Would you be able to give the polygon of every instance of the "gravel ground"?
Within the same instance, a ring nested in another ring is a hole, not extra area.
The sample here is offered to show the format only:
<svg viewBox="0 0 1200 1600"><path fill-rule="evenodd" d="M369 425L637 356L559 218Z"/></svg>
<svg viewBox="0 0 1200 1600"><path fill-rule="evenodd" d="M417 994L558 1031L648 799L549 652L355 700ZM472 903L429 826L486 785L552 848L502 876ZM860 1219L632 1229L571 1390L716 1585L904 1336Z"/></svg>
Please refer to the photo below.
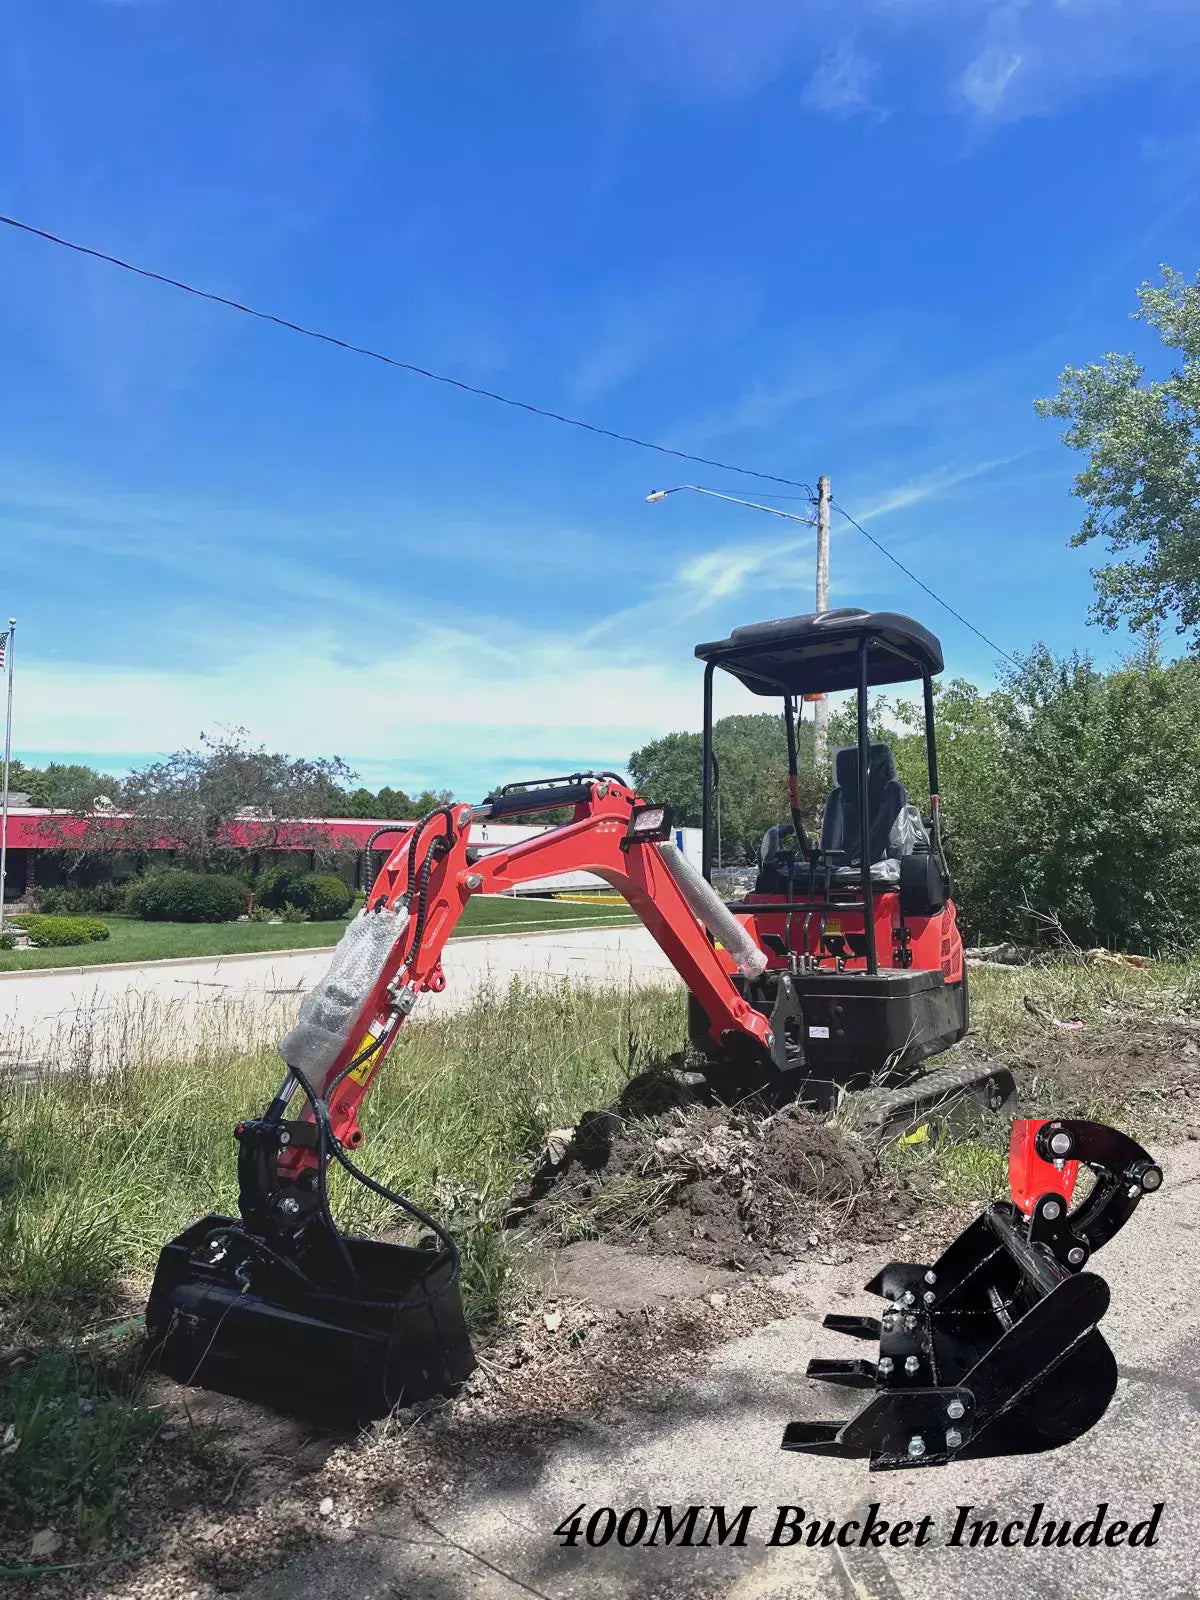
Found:
<svg viewBox="0 0 1200 1600"><path fill-rule="evenodd" d="M478 1475L503 1476L504 1462L593 1429L609 1407L651 1406L700 1373L718 1348L794 1313L816 1278L882 1246L907 1259L923 1259L960 1230L965 1212L926 1192L919 1199L855 1142L794 1110L763 1120L702 1108L685 1115L667 1107L636 1133L611 1125L589 1162L567 1161L519 1200L520 1233L529 1241L531 1290L525 1304L480 1343L480 1368L456 1400L397 1415L361 1438L330 1436L252 1406L150 1380L150 1397L164 1418L129 1485L101 1561L8 1587L36 1600L206 1600L238 1590L307 1546L352 1543L381 1508L401 1502L435 1508ZM1044 1034L1015 1062L1022 1098L1039 1109L1078 1110L1108 1101L1129 1108L1124 1122L1141 1137L1196 1139L1200 1067L1200 1027L1186 1018L1149 1021L1141 1016L1115 1020L1113 1027L1064 1030L1047 1021ZM620 1213L614 1227L587 1226L600 1241L556 1250L619 1174L659 1187L657 1205ZM54 1560L94 1560L88 1551L65 1541ZM31 1559L25 1544L3 1554L10 1563Z"/></svg>

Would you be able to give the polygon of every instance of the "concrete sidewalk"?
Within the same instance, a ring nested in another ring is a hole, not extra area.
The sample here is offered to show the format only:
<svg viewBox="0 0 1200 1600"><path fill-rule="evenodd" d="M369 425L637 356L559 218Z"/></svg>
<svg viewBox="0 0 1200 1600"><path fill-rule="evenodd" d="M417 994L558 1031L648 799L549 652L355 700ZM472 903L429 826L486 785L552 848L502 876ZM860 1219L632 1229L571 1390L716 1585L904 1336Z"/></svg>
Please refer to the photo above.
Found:
<svg viewBox="0 0 1200 1600"><path fill-rule="evenodd" d="M0 975L0 1068L19 1072L55 1062L104 1068L139 1055L186 1059L198 1049L275 1040L291 1025L301 995L318 980L331 959L328 947L304 950L149 963L145 965L38 970ZM679 982L672 967L644 927L638 925L449 940L442 961L448 984L442 994L422 996L414 1017L464 1008L483 986L507 987L514 978L533 984L569 978L574 982Z"/></svg>
<svg viewBox="0 0 1200 1600"><path fill-rule="evenodd" d="M389 1512L345 1545L328 1546L249 1586L244 1600L317 1600L335 1592L366 1600L518 1600L523 1594L561 1600L614 1596L637 1600L727 1596L732 1600L841 1596L865 1600L1022 1600L1037 1597L1185 1600L1200 1593L1200 1341L1194 1311L1200 1267L1200 1145L1165 1153L1166 1187L1097 1258L1096 1269L1110 1284L1113 1306L1101 1326L1121 1365L1119 1392L1094 1431L1060 1452L869 1476L863 1464L783 1453L777 1446L785 1423L793 1418L849 1415L861 1398L804 1379L809 1356L862 1353L819 1326L826 1309L877 1311L878 1303L858 1291L887 1253L863 1254L851 1268L798 1268L798 1313L721 1348L703 1377L601 1425L581 1418L570 1442L510 1459L433 1509ZM551 1531L582 1503L582 1525L596 1509L670 1506L756 1506L745 1548L586 1547L564 1548ZM1026 1519L1039 1501L1046 1516L1084 1520L1107 1502L1110 1519L1140 1522L1158 1501L1166 1502L1154 1548L947 1548L959 1505L972 1505L980 1518ZM873 1501L888 1520L934 1517L931 1540L924 1548L768 1548L778 1505L802 1505L805 1518L861 1519Z"/></svg>

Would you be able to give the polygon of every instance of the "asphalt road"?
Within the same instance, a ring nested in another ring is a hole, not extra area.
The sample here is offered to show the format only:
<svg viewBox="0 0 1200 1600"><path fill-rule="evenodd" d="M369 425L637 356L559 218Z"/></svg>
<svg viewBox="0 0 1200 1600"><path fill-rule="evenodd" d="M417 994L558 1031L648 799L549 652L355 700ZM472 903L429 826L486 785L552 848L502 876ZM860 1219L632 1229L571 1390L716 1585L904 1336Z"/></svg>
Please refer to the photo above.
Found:
<svg viewBox="0 0 1200 1600"><path fill-rule="evenodd" d="M0 1068L16 1073L54 1062L106 1068L131 1054L169 1059L235 1042L243 1044L277 1039L293 1021L299 996L319 979L329 962L329 949L307 950L148 963L139 967L97 966L0 974ZM533 984L568 977L576 982L678 982L672 967L644 928L635 926L520 935L466 937L448 941L442 961L448 984L442 994L422 996L414 1017L465 1007L484 985L505 988L515 976Z"/></svg>
<svg viewBox="0 0 1200 1600"><path fill-rule="evenodd" d="M620 1596L640 1600L719 1596L737 1600L824 1596L861 1600L1024 1600L1035 1597L1183 1600L1200 1595L1200 1343L1195 1312L1200 1265L1200 1144L1161 1153L1167 1186L1093 1262L1112 1289L1112 1306L1102 1325L1122 1370L1115 1402L1092 1432L1058 1452L871 1476L861 1463L782 1453L777 1442L791 1418L849 1415L856 1398L804 1379L809 1356L863 1353L819 1326L824 1310L876 1310L878 1302L855 1292L884 1255L864 1255L850 1268L802 1268L796 1279L799 1313L721 1348L701 1378L603 1426L583 1420L572 1442L521 1455L425 1519L412 1509L389 1512L347 1544L327 1546L250 1585L243 1600L316 1600L337 1592L368 1600L506 1600ZM551 1536L554 1528L582 1502L586 1517L599 1507L756 1506L744 1548L564 1547ZM1136 1523L1164 1504L1154 1547L952 1548L946 1542L962 1504L984 1519L1026 1519L1039 1501L1046 1517L1086 1520L1105 1502L1109 1517ZM805 1519L861 1520L873 1501L890 1521L933 1519L924 1548L771 1548L767 1542L780 1505L803 1506Z"/></svg>

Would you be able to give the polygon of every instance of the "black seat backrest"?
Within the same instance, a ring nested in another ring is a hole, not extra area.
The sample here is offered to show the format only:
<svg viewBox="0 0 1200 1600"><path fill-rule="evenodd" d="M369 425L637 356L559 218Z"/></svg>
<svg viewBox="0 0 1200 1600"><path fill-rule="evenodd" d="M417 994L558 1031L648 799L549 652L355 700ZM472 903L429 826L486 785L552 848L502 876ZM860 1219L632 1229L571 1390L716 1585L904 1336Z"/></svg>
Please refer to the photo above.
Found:
<svg viewBox="0 0 1200 1600"><path fill-rule="evenodd" d="M858 752L855 746L838 749L835 756L835 776L837 784L827 800L821 832L822 850L844 852L841 859L843 866L861 863L860 826L858 787ZM889 834L908 803L907 792L897 779L894 755L889 745L881 742L869 746L868 773L869 863L889 858Z"/></svg>

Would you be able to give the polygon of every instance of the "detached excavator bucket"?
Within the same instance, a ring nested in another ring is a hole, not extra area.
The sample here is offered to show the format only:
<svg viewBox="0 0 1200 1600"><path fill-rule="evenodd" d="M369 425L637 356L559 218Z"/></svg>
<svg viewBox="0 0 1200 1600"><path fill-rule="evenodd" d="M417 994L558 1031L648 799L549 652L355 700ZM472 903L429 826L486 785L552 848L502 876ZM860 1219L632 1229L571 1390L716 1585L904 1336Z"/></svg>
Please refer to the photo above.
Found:
<svg viewBox="0 0 1200 1600"><path fill-rule="evenodd" d="M473 1371L474 1362L458 1290L456 1262L442 1253L342 1235L354 1276L347 1274L340 1250L335 1260L318 1226L314 1245L293 1261L277 1254L233 1219L212 1214L194 1223L162 1250L146 1312L148 1350L154 1365L178 1381L237 1395L283 1411L357 1425L387 1414L393 1408L451 1392Z"/></svg>
<svg viewBox="0 0 1200 1600"><path fill-rule="evenodd" d="M1124 1225L1143 1196L1161 1187L1162 1171L1139 1145L1115 1129L1083 1121L1017 1121L1009 1154L1012 1200L994 1202L931 1264L891 1262L865 1288L888 1301L881 1318L830 1315L824 1326L859 1339L878 1341L878 1360L813 1360L807 1375L837 1385L874 1391L859 1414L840 1422L792 1422L785 1431L782 1448L815 1454L869 1458L871 1470L946 1464L953 1459L1040 1452L1061 1446L1087 1432L1103 1415L1116 1388L1117 1364L1097 1325L1110 1303L1104 1280L1083 1269L1092 1255ZM1079 1165L1095 1174L1095 1184L1072 1212L1070 1202Z"/></svg>

